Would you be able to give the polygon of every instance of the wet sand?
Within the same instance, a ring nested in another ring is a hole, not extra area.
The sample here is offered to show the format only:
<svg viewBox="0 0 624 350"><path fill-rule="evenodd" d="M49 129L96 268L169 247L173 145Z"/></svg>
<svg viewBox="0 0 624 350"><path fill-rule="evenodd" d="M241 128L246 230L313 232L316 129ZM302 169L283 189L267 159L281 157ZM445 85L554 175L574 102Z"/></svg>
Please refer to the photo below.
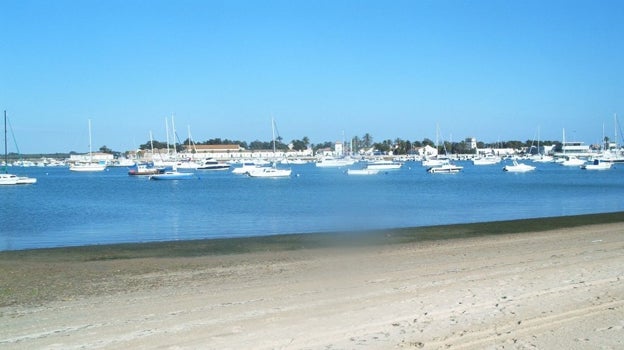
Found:
<svg viewBox="0 0 624 350"><path fill-rule="evenodd" d="M624 348L624 215L617 213L605 216L483 224L387 232L381 241L349 249L307 236L216 242L188 242L60 249L0 253L0 347L15 349L133 348L194 349L390 349L397 348L452 349L611 349ZM430 240L438 229L454 239ZM531 233L535 227L543 227L549 230Z"/></svg>

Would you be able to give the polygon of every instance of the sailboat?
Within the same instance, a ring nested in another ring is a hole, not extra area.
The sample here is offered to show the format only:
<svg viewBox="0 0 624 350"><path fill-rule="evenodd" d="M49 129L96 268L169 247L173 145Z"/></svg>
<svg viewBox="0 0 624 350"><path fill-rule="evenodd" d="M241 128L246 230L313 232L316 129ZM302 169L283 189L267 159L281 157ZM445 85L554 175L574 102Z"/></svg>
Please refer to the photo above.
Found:
<svg viewBox="0 0 624 350"><path fill-rule="evenodd" d="M93 162L92 153L92 144L91 125L91 121L89 118L88 122L89 130L89 163L77 163L70 166L70 170L76 172L98 172L102 171L106 169L106 166L107 165Z"/></svg>
<svg viewBox="0 0 624 350"><path fill-rule="evenodd" d="M194 178L194 173L178 172L175 165L172 170L165 171L164 173L156 174L149 177L150 180L179 180L190 179ZM174 141L173 147L174 151L174 159L177 159L177 151L176 136L174 120L172 115L172 125Z"/></svg>
<svg viewBox="0 0 624 350"><path fill-rule="evenodd" d="M247 173L249 177L277 178L284 177L290 177L292 170L290 169L278 169L274 161L272 167L262 167L250 169ZM272 117L272 129L273 151L273 158L275 159L276 150L275 131L275 122Z"/></svg>
<svg viewBox="0 0 624 350"><path fill-rule="evenodd" d="M0 185L12 185L29 184L33 184L37 182L37 178L22 177L12 174L8 174L8 158L7 135L7 122L6 109L4 112L4 137L5 159L5 173L0 175Z"/></svg>
<svg viewBox="0 0 624 350"><path fill-rule="evenodd" d="M428 173L435 174L452 174L459 173L463 168L462 166L458 166L453 164L449 161L446 147L444 141L443 144L445 156L444 162L440 164L431 166L427 170ZM436 145L437 147L438 135L439 131L437 127L436 136Z"/></svg>

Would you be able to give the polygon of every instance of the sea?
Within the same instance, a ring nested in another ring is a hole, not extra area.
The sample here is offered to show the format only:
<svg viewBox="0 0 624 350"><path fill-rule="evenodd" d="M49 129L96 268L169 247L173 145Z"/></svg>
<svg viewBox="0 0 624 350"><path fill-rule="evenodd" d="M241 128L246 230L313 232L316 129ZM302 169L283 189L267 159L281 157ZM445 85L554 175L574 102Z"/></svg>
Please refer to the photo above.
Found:
<svg viewBox="0 0 624 350"><path fill-rule="evenodd" d="M346 174L346 168L317 168L314 164L290 165L293 175L289 178L252 178L227 171L193 171L197 176L190 180L164 181L151 181L146 177L129 176L127 168L111 168L99 173L75 173L66 168L8 168L11 173L38 178L36 185L0 186L0 251L119 243L167 241L240 237L300 233L310 233L410 227L624 211L624 163L606 171L590 171L553 164L534 164L538 170L528 173L507 173L501 170L505 163L488 166L475 166L468 162L456 162L465 168L458 174L430 174L417 162L407 162L401 169L367 176L351 176Z"/></svg>

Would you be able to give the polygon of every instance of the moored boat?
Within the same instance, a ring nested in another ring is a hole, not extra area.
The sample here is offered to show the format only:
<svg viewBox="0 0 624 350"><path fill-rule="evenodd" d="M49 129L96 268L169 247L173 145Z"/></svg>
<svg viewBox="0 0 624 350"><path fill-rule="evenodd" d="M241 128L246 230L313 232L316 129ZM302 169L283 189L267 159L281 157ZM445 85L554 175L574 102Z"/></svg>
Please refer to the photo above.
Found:
<svg viewBox="0 0 624 350"><path fill-rule="evenodd" d="M588 170L608 170L612 168L613 163L602 161L598 159L595 159L592 164L585 164L580 166L581 169Z"/></svg>
<svg viewBox="0 0 624 350"><path fill-rule="evenodd" d="M28 177L13 175L15 174L9 174L7 170L8 162L7 134L7 124L6 109L4 112L4 139L5 157L4 165L5 173L0 175L0 185L14 185L33 184L37 182L37 179Z"/></svg>
<svg viewBox="0 0 624 350"><path fill-rule="evenodd" d="M199 170L226 170L230 169L230 165L228 164L219 162L214 159L208 159L204 161L196 168Z"/></svg>
<svg viewBox="0 0 624 350"><path fill-rule="evenodd" d="M171 171L167 171L163 172L165 173L152 175L148 178L151 180L180 180L193 179L195 174L191 173L179 172L177 170L173 170Z"/></svg>
<svg viewBox="0 0 624 350"><path fill-rule="evenodd" d="M369 162L367 166L367 169L374 170L397 170L401 168L402 164L391 161L380 160L376 160L376 161Z"/></svg>
<svg viewBox="0 0 624 350"><path fill-rule="evenodd" d="M450 174L459 173L463 168L462 166L458 166L448 163L438 166L431 167L427 169L427 172L430 173L437 174L435 173L446 174Z"/></svg>
<svg viewBox="0 0 624 350"><path fill-rule="evenodd" d="M161 174L165 172L165 168L158 168L151 166L143 164L139 164L132 168L128 171L128 175L135 176L146 176L150 175Z"/></svg>
<svg viewBox="0 0 624 350"><path fill-rule="evenodd" d="M280 169L273 167L258 167L253 169L252 169L247 172L248 176L252 177L265 178L269 178L288 177L291 175L292 169Z"/></svg>
<svg viewBox="0 0 624 350"><path fill-rule="evenodd" d="M379 173L380 171L381 170L365 168L363 169L348 169L346 173L348 175L375 175Z"/></svg>
<svg viewBox="0 0 624 350"><path fill-rule="evenodd" d="M85 163L75 163L70 166L70 170L76 172L98 172L106 170L107 165L96 162L93 162L92 151L92 146L91 125L91 121L89 118L88 122L89 134L89 162Z"/></svg>
<svg viewBox="0 0 624 350"><path fill-rule="evenodd" d="M511 165L507 165L502 169L505 171L510 172L514 172L519 173L528 172L532 171L536 169L536 167L522 163L519 163L515 160L513 160L513 164Z"/></svg>

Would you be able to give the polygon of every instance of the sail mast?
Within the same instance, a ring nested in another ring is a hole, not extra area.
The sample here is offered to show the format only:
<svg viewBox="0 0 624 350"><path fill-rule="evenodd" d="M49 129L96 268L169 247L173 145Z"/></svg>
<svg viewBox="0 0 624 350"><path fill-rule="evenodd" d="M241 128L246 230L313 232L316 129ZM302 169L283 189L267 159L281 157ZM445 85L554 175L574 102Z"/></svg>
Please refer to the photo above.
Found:
<svg viewBox="0 0 624 350"><path fill-rule="evenodd" d="M166 142L167 154L167 158L169 158L170 149L169 148L169 132L168 121L167 117L165 117L166 135Z"/></svg>
<svg viewBox="0 0 624 350"><path fill-rule="evenodd" d="M275 132L275 124L273 116L272 119L272 133L273 147L274 159L275 157L276 149Z"/></svg>
<svg viewBox="0 0 624 350"><path fill-rule="evenodd" d="M172 123L171 121L172 126L173 144L174 156L174 160L177 161L177 144L175 126L174 121L174 117L172 114L171 120L172 118Z"/></svg>
<svg viewBox="0 0 624 350"><path fill-rule="evenodd" d="M7 117L6 110L4 110L4 138L5 158L5 173L8 173L8 160L7 141Z"/></svg>
<svg viewBox="0 0 624 350"><path fill-rule="evenodd" d="M91 126L91 119L88 119L89 137L89 162L92 163L92 143Z"/></svg>

